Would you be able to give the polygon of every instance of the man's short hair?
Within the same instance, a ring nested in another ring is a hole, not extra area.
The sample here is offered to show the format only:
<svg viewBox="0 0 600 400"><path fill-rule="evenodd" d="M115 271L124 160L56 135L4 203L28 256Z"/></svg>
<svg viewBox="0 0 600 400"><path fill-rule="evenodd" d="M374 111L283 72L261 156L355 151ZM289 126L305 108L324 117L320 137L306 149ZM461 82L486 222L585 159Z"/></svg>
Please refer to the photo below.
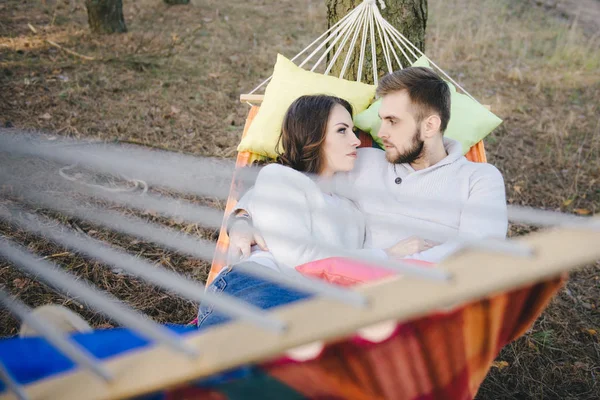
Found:
<svg viewBox="0 0 600 400"><path fill-rule="evenodd" d="M426 117L433 113L437 113L441 120L440 130L442 133L446 130L450 117L450 89L447 83L437 74L432 69L423 67L410 67L396 71L385 76L380 80L377 89L377 95L380 97L399 91L406 90L414 108L414 116L418 124Z"/></svg>

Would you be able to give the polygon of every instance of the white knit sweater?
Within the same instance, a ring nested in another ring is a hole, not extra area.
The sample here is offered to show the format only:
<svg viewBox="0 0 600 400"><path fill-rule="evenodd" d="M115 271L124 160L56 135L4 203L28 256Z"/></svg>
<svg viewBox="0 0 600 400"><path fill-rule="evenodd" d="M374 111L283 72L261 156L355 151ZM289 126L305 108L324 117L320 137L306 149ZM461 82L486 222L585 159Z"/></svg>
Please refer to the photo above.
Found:
<svg viewBox="0 0 600 400"><path fill-rule="evenodd" d="M490 164L469 162L462 154L460 143L450 139L443 139L448 156L431 167L416 172L409 164L394 165L387 162L384 151L369 148L359 149L357 162L353 171L340 178L340 182L352 188L351 197L364 213L372 236L366 246L376 248L387 248L401 240L413 236L427 237L424 231L430 231L436 236L479 238L505 238L507 230L507 216L504 181L499 171ZM448 240L444 244L418 254L407 257L433 262L439 262L459 248L455 240Z"/></svg>
<svg viewBox="0 0 600 400"><path fill-rule="evenodd" d="M380 258L385 257L382 251L363 249L367 235L364 216L350 200L334 195L323 193L319 187L312 179L300 172L277 164L270 164L261 169L256 180L252 196L241 203L252 216L254 226L261 232L271 253L274 257L278 266L292 267L316 260L337 256L360 256ZM251 260L260 263L265 254L261 253L259 259L253 256Z"/></svg>

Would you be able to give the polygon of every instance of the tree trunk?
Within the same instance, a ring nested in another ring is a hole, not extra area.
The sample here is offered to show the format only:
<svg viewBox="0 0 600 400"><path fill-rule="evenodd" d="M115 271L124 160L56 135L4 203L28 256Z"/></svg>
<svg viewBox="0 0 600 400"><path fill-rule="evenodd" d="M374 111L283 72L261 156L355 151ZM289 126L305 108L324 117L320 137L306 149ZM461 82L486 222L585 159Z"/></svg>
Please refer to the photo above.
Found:
<svg viewBox="0 0 600 400"><path fill-rule="evenodd" d="M425 33L427 21L427 0L385 0L386 9L380 11L383 17L418 48L424 52L425 40ZM332 26L364 0L326 0L328 16L328 27ZM373 83L372 61L370 39L366 42L365 61L363 65L362 82ZM360 55L360 36L344 76L347 79L356 79ZM388 71L377 32L375 29L377 62L378 76L384 76ZM347 48L336 61L331 71L331 75L338 76L342 69ZM397 48L396 51L403 67L411 64L414 60L407 60ZM399 68L393 56L391 56L394 70ZM331 51L329 57L335 53ZM379 1L376 0L379 8ZM362 38L362 30L360 34Z"/></svg>
<svg viewBox="0 0 600 400"><path fill-rule="evenodd" d="M93 33L118 33L127 32L126 25L124 19L122 5L122 0L86 0L85 4L88 12L88 20L90 28Z"/></svg>
<svg viewBox="0 0 600 400"><path fill-rule="evenodd" d="M165 3L169 5L185 4L189 4L190 0L164 0Z"/></svg>

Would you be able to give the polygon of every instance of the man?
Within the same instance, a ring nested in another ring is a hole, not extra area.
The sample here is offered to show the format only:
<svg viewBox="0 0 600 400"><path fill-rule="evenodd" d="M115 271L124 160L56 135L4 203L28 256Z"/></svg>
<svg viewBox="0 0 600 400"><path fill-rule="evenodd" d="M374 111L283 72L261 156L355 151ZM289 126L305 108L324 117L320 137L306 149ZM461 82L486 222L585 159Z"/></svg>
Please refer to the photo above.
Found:
<svg viewBox="0 0 600 400"><path fill-rule="evenodd" d="M411 67L390 74L382 78L376 91L382 102L379 113L382 123L378 134L385 146L385 152L371 148L359 149L358 159L353 171L339 178L341 183L354 189L352 198L365 215L371 235L367 247L386 249L388 255L405 255L409 258L438 263L460 248L460 238L505 238L507 230L507 217L504 182L501 173L491 164L469 162L463 157L460 143L443 137L450 118L450 88L431 68ZM257 244L263 249L267 247L260 234L249 229L252 220L243 207L252 193L248 192L241 200L230 223L231 249L244 255L249 254L251 244ZM424 239L428 237L443 244Z"/></svg>

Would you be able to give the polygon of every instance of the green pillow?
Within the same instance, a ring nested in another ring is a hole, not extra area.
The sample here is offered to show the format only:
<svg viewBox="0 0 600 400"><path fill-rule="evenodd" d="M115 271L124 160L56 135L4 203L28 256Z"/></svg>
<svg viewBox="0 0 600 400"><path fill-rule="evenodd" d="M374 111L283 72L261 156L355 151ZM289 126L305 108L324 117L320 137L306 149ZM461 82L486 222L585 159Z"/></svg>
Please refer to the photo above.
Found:
<svg viewBox="0 0 600 400"><path fill-rule="evenodd" d="M355 126L361 130L370 134L375 142L383 149L383 143L378 134L382 122L378 114L381 104L382 99L378 99L368 108L364 111L356 115L353 120Z"/></svg>
<svg viewBox="0 0 600 400"><path fill-rule="evenodd" d="M448 82L451 92L451 117L447 128L445 132L445 137L454 139L461 143L464 155L466 154L472 146L484 138L503 122L502 120L486 108L466 95L457 92L455 87L452 83ZM364 131L369 133L377 143L381 145L381 140L378 136L378 132L381 125L381 121L378 114L381 103L381 98L375 102L366 110L356 115L354 119L355 126ZM425 57L421 57L412 66L416 66L431 67Z"/></svg>

